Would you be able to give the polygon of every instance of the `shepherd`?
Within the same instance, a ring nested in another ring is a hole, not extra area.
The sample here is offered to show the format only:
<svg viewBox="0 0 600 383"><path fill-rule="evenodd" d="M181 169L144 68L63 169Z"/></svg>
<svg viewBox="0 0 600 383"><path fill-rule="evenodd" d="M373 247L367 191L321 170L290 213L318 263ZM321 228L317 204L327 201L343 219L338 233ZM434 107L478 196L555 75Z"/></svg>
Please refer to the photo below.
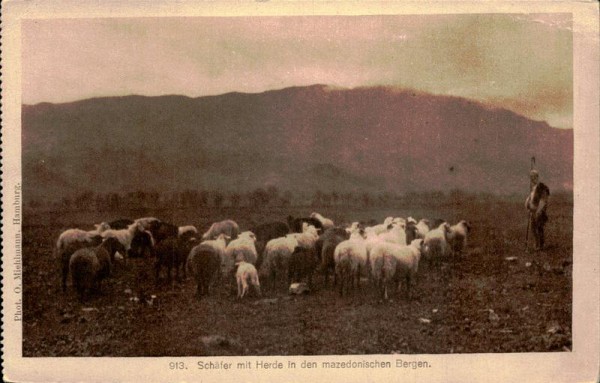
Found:
<svg viewBox="0 0 600 383"><path fill-rule="evenodd" d="M544 227L548 219L546 211L550 192L548 187L543 183L539 181L539 175L538 171L532 168L530 172L530 193L526 199L525 206L529 211L530 217L529 225L532 229L535 242L535 250L538 251L543 249L545 240L544 233ZM532 165L536 159L532 157Z"/></svg>

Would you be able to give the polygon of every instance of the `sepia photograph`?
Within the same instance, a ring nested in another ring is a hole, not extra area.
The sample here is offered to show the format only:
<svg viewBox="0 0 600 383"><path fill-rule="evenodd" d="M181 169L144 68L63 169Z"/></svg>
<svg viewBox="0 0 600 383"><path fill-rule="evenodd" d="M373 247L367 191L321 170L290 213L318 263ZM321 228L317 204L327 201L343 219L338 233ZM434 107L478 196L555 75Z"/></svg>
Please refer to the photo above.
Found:
<svg viewBox="0 0 600 383"><path fill-rule="evenodd" d="M109 12L19 18L17 92L8 98L14 114L14 162L16 169L10 188L3 178L3 224L12 226L10 272L16 301L4 318L20 325L17 346L23 360L76 363L96 357L124 365L141 357L164 357L164 380L201 379L228 381L238 373L274 371L283 374L243 380L284 379L296 371L333 374L341 370L363 376L435 370L444 377L442 356L497 355L498 360L554 355L565 360L581 359L575 339L577 289L598 288L598 165L584 162L598 159L597 110L592 117L581 113L578 67L581 33L576 13L563 8L527 11L418 12L276 12L161 14L123 13L113 18ZM597 291L590 294L589 321L598 320ZM577 364L593 376L597 356ZM595 338L591 350L597 350L598 326L587 322ZM597 85L597 67L589 82Z"/></svg>

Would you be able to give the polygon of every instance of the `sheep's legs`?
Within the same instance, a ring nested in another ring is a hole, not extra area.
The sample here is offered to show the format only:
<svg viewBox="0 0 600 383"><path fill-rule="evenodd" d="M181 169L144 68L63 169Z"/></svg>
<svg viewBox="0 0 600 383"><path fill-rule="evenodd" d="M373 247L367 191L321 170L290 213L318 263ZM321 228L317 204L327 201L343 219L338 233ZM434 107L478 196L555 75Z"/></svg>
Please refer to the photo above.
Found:
<svg viewBox="0 0 600 383"><path fill-rule="evenodd" d="M67 280L69 269L69 263L67 262L62 262L62 288L63 292L66 292L67 286Z"/></svg>
<svg viewBox="0 0 600 383"><path fill-rule="evenodd" d="M237 297L241 299L242 297L242 282L238 280L237 286L238 290L238 292Z"/></svg>
<svg viewBox="0 0 600 383"><path fill-rule="evenodd" d="M154 267L155 269L155 285L158 285L159 283L159 277L161 266L160 260L157 260Z"/></svg>

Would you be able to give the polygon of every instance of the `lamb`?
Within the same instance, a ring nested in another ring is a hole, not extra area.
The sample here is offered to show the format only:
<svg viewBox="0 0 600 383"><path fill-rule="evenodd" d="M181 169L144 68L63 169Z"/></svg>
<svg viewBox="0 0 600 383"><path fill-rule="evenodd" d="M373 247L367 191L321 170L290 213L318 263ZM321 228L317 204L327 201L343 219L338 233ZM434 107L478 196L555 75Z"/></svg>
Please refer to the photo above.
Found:
<svg viewBox="0 0 600 383"><path fill-rule="evenodd" d="M416 239L408 246L400 245L387 242L382 242L374 246L371 254L372 270L373 278L377 283L381 297L385 300L389 299L388 290L388 286L393 281L397 287L403 279L406 283L406 290L408 299L410 299L410 294L411 284L416 281L419 263L424 246L422 239Z"/></svg>
<svg viewBox="0 0 600 383"><path fill-rule="evenodd" d="M467 236L470 232L471 226L469 222L465 220L462 220L456 224L450 227L450 232L448 238L452 255L459 256L462 254L462 250L466 247L467 243Z"/></svg>
<svg viewBox="0 0 600 383"><path fill-rule="evenodd" d="M236 263L237 267L236 276L238 291L238 298L242 299L249 289L249 284L255 288L258 295L261 296L260 286L258 274L255 266L245 261L243 261Z"/></svg>
<svg viewBox="0 0 600 383"><path fill-rule="evenodd" d="M313 218L318 219L322 226L322 230L326 230L330 228L334 227L334 222L330 219L323 217L321 214L314 212L312 213L311 213L310 217Z"/></svg>
<svg viewBox="0 0 600 383"><path fill-rule="evenodd" d="M451 233L449 224L445 222L439 225L439 227L430 231L425 235L424 242L424 250L423 255L428 262L434 262L438 263L446 254L448 242L448 237Z"/></svg>
<svg viewBox="0 0 600 383"><path fill-rule="evenodd" d="M110 275L112 263L114 262L115 253L124 250L122 245L116 238L108 238L102 242L99 246L91 248L83 248L74 252L69 261L69 269L71 273L73 285L79 296L80 301L83 301L87 292L95 291L100 292L101 281Z"/></svg>
<svg viewBox="0 0 600 383"><path fill-rule="evenodd" d="M171 237L162 241L153 249L156 256L155 269L155 283L158 284L160 271L163 266L167 266L167 276L168 282L171 282L171 270L175 267L175 277L177 281L180 281L180 265L185 278L185 266L186 258L191 251L191 249L198 243L195 237L189 237L177 238Z"/></svg>
<svg viewBox="0 0 600 383"><path fill-rule="evenodd" d="M203 296L208 294L210 286L216 279L220 279L221 273L220 269L223 255L225 251L225 246L226 234L220 234L218 239L204 242L196 246L191 250L187 260L186 268L188 272L195 281L197 285L196 296L199 300Z"/></svg>
<svg viewBox="0 0 600 383"><path fill-rule="evenodd" d="M202 240L212 240L217 238L220 234L224 234L228 236L232 239L236 239L239 233L239 226L235 221L231 220L224 220L219 222L213 223L207 231L202 235Z"/></svg>
<svg viewBox="0 0 600 383"><path fill-rule="evenodd" d="M283 275L287 275L290 257L298 245L298 242L294 236L286 236L270 240L267 244L264 251L262 264L260 270L261 277L269 277L272 285L274 285L277 279L282 279Z"/></svg>
<svg viewBox="0 0 600 383"><path fill-rule="evenodd" d="M226 257L229 258L235 262L245 261L254 265L257 260L257 253L255 245L256 239L255 234L250 231L247 231L240 234L237 239L233 240L227 245L226 250Z"/></svg>
<svg viewBox="0 0 600 383"><path fill-rule="evenodd" d="M335 248L334 255L336 277L340 280L339 292L340 296L344 296L344 292L348 293L348 288L353 286L353 280L359 281L361 269L365 269L368 262L367 250L364 235L364 231L360 230L353 233L348 240L342 242Z"/></svg>
<svg viewBox="0 0 600 383"><path fill-rule="evenodd" d="M297 246L289 259L288 276L288 284L292 284L294 282L302 282L302 279L307 278L309 289L312 289L312 276L318 264L318 259L314 249L307 249Z"/></svg>
<svg viewBox="0 0 600 383"><path fill-rule="evenodd" d="M130 250L132 241L136 233L144 231L143 226L139 223L134 223L129 225L127 229L116 230L110 229L105 231L101 234L104 239L109 238L116 238L124 246L125 250L125 255L129 255Z"/></svg>

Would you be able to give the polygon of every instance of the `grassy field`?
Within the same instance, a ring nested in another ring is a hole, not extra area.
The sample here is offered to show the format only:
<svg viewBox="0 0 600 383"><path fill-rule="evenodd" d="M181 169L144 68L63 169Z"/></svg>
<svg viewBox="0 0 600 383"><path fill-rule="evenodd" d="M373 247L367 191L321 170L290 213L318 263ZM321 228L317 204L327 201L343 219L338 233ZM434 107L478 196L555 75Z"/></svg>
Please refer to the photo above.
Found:
<svg viewBox="0 0 600 383"><path fill-rule="evenodd" d="M151 356L348 354L525 352L570 351L572 339L572 202L551 200L547 230L547 249L536 253L525 250L526 214L521 203L497 199L493 201L443 205L435 203L407 208L321 208L315 209L338 222L374 219L382 221L387 215L444 218L453 223L465 218L474 225L466 256L458 263L443 263L440 269L421 268L414 299L409 302L401 295L388 302L380 302L373 289L365 281L359 290L342 299L331 286L322 287L322 279L317 277L317 290L307 296L289 296L283 288L276 290L263 289L263 297L237 301L228 288L222 287L213 295L199 302L194 298L195 286L190 279L181 284L153 287L152 260L135 259L104 283L102 294L81 305L72 289L65 294L61 292L57 262L52 256L52 247L60 232L67 227L92 228L93 223L128 216L152 215L177 224L193 224L202 229L217 219L233 218L245 229L256 223L285 219L288 214L307 216L314 208L225 209L196 211L150 211L116 214L80 212L25 213L23 231L24 293L23 356ZM135 304L130 293L137 275L143 275L148 288L157 296L152 305Z"/></svg>

